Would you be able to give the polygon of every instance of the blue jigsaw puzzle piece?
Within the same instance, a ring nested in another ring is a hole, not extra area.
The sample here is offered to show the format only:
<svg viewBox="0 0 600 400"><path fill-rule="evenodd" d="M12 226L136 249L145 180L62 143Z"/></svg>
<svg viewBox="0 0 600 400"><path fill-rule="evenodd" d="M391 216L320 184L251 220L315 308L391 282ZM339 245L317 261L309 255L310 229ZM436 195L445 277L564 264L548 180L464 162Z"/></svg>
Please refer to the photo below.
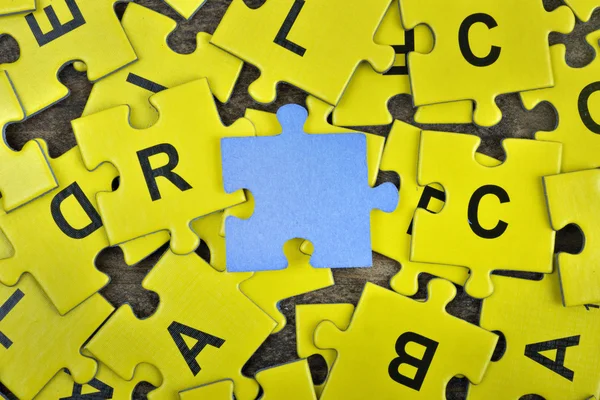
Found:
<svg viewBox="0 0 600 400"><path fill-rule="evenodd" d="M303 238L311 241L315 248L310 264L317 268L371 267L372 263L370 228L370 211L375 208L392 213L398 202L398 189L390 182L375 188L369 187L365 135L360 133L342 134L306 134L303 128L308 113L303 107L296 105L285 105L278 110L277 117L283 128L282 135L263 137L225 138L221 140L224 187L228 193L241 189L251 190L255 201L254 214L246 221L231 216L225 221L227 270L232 272L286 269L287 260L283 252L283 244L290 239Z"/></svg>

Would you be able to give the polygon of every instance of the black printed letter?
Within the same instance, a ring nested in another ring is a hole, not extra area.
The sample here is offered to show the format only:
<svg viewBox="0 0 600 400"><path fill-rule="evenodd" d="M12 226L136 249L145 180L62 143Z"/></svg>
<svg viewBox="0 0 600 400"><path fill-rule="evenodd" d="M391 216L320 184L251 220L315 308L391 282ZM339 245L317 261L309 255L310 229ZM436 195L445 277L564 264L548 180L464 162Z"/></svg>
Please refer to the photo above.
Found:
<svg viewBox="0 0 600 400"><path fill-rule="evenodd" d="M580 337L579 335L569 337L526 345L524 355L529 358L556 373L569 381L573 381L574 377L574 372L566 367L564 365L567 347L578 346ZM548 350L557 350L556 355L556 360L552 360L539 353Z"/></svg>
<svg viewBox="0 0 600 400"><path fill-rule="evenodd" d="M589 99L593 93L600 91L600 82L595 82L588 85L584 88L580 94L578 101L578 108L581 120L587 128L591 131L595 133L600 134L600 124L594 121L590 114L589 107Z"/></svg>
<svg viewBox="0 0 600 400"><path fill-rule="evenodd" d="M403 55L407 56L409 52L415 51L415 39L414 30L408 30L404 32L404 45L393 45L394 50L397 56L399 55ZM408 61L407 59L404 66L394 66L382 75L408 75Z"/></svg>
<svg viewBox="0 0 600 400"><path fill-rule="evenodd" d="M112 387L101 381L95 378L86 384L84 384L96 389L98 391L89 393L82 394L83 386L85 385L74 383L72 391L72 395L68 397L61 398L58 400L91 400L108 399L112 399L114 390Z"/></svg>
<svg viewBox="0 0 600 400"><path fill-rule="evenodd" d="M492 16L482 13L477 13L466 18L461 25L459 31L459 44L462 55L469 63L477 67L484 67L493 64L499 57L501 52L501 48L497 46L492 46L490 52L486 57L480 58L473 54L469 41L469 33L471 26L477 23L484 23L490 30L498 26L498 25Z"/></svg>
<svg viewBox="0 0 600 400"><path fill-rule="evenodd" d="M200 372L201 368L196 359L199 353L208 345L219 348L225 343L225 340L174 321L168 328L168 330L193 374L195 376ZM190 350L183 339L182 334L197 340L197 342Z"/></svg>
<svg viewBox="0 0 600 400"><path fill-rule="evenodd" d="M304 5L304 0L295 0L295 1L283 24L278 32L274 41L275 43L296 54L302 57L305 53L306 49L294 43L287 39L287 35L288 35L295 21Z"/></svg>
<svg viewBox="0 0 600 400"><path fill-rule="evenodd" d="M442 191L430 186L426 186L423 191L418 203L417 208L421 208L429 211L427 208L429 205L431 199L433 198L437 199L441 201L445 201L445 192ZM412 235L413 220L411 218L411 222L407 231L407 235Z"/></svg>
<svg viewBox="0 0 600 400"><path fill-rule="evenodd" d="M44 34L41 30L39 25L33 13L30 13L24 17L40 47L41 47L63 36L81 26L85 24L86 22L75 0L65 0L66 3L73 17L74 18L65 24L61 24L52 6L51 5L44 8L44 11L52 27L52 30Z"/></svg>
<svg viewBox="0 0 600 400"><path fill-rule="evenodd" d="M76 181L61 191L52 199L51 206L51 214L55 222L62 232L74 239L81 239L87 237L102 226L102 222L100 216L82 190ZM66 220L61 211L60 207L63 201L72 195L73 195L92 222L83 228L77 229L71 226Z"/></svg>
<svg viewBox="0 0 600 400"><path fill-rule="evenodd" d="M481 226L478 219L478 210L481 199L488 194L494 195L499 199L500 203L504 203L511 202L508 193L501 187L494 185L485 185L476 190L469 201L468 210L468 220L471 228L474 233L482 238L489 239L493 239L502 235L508 227L507 223L501 220L497 224L493 229L486 229Z"/></svg>
<svg viewBox="0 0 600 400"><path fill-rule="evenodd" d="M395 350L399 357L393 359L389 365L388 370L389 376L395 381L414 390L419 391L422 385L437 349L438 343L435 341L413 332L406 332L399 336L395 346ZM406 353L406 345L411 342L416 343L426 348L422 359L418 359ZM414 378L407 377L399 373L399 368L403 363L418 368Z"/></svg>
<svg viewBox="0 0 600 400"><path fill-rule="evenodd" d="M6 301L0 308L0 321L2 321L7 315L19 302L24 296L24 293L18 288ZM9 349L13 342L5 335L0 331L0 343L5 349Z"/></svg>
<svg viewBox="0 0 600 400"><path fill-rule="evenodd" d="M178 188L182 191L192 189L192 186L179 175L173 172L179 161L179 157L176 148L170 144L163 143L137 152L138 157L152 201L162 199L156 181L157 177L162 176L166 178ZM164 152L168 157L168 164L153 170L149 162L150 157Z"/></svg>

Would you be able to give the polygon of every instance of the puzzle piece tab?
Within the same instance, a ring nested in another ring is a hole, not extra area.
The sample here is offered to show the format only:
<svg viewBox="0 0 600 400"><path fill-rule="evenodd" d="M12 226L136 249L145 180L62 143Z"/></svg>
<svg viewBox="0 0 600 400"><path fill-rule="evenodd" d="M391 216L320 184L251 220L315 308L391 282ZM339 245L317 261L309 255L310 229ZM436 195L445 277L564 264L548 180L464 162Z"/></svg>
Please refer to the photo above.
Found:
<svg viewBox="0 0 600 400"><path fill-rule="evenodd" d="M501 392L503 398L517 399L527 394L535 394L547 400L586 399L600 396L600 350L597 345L597 333L600 328L600 306L592 304L573 307L562 307L558 272L546 276L540 281L532 281L500 276L493 276L495 287L493 295L483 301L480 325L486 329L501 332L506 340L506 349L500 360L490 363L482 383L469 388L467 399L472 400L486 400L494 398Z"/></svg>
<svg viewBox="0 0 600 400"><path fill-rule="evenodd" d="M209 43L211 35L202 32L197 34L197 47L195 52L190 54L179 54L170 49L167 43L167 38L178 25L172 19L137 4L129 4L122 19L123 27L138 57L138 61L124 68L95 84L86 105L83 116L127 103L131 108L130 121L132 126L144 128L151 126L158 118L158 113L147 100L155 93L203 77L207 78L211 91L220 102L224 103L228 101L242 67L242 61Z"/></svg>
<svg viewBox="0 0 600 400"><path fill-rule="evenodd" d="M418 26L412 30L404 30L401 23L398 0L394 0L390 6L375 34L374 41L379 44L392 45L396 54L394 66L384 74L376 72L368 63L361 63L349 83L333 113L332 117L334 125L350 126L383 125L391 123L393 118L388 109L388 103L391 98L400 94L411 94L409 78L409 72L406 60L408 53L414 51L422 53L430 52L433 45L433 37L428 29L423 26ZM440 123L446 121L435 121L435 116L439 114L440 118L449 119L451 123L472 122L472 105L471 101L449 103L438 111L438 105L424 106L432 110L416 111L421 118Z"/></svg>
<svg viewBox="0 0 600 400"><path fill-rule="evenodd" d="M118 169L120 174L120 186L116 191L109 193L98 193L97 200L110 244L119 244L157 231L168 230L171 235L171 249L178 254L186 254L194 251L199 245L199 239L190 228L190 223L196 218L244 201L244 195L241 190L231 194L224 193L221 169L220 139L225 136L254 136L254 129L250 121L242 118L225 128L220 119L206 79L200 79L159 93L151 97L150 101L159 111L159 119L153 126L142 130L133 129L128 122L128 106L120 106L81 118L72 122L74 132L80 147L85 165L91 170L107 160Z"/></svg>
<svg viewBox="0 0 600 400"><path fill-rule="evenodd" d="M116 176L115 170L109 165L104 165L93 171L88 171L83 164L79 150L76 146L61 156L50 161L59 185L56 189L36 200L9 213L0 212L0 227L11 243L15 253L9 258L0 260L0 282L10 286L15 285L25 271L32 274L61 314L65 314L108 283L109 277L96 269L95 260L98 253L109 245L98 210L95 197L96 192L110 190L112 181Z"/></svg>
<svg viewBox="0 0 600 400"><path fill-rule="evenodd" d="M207 0L163 0L168 4L181 16L186 19L190 19L204 4Z"/></svg>
<svg viewBox="0 0 600 400"><path fill-rule="evenodd" d="M307 358L313 355L321 355L326 363L328 372L330 371L337 354L335 350L329 349L320 349L315 346L314 341L314 333L318 324L324 320L332 321L338 328L343 330L347 329L354 311L354 305L350 304L300 304L296 306L296 335L297 353L300 358ZM325 383L314 385L317 396L320 397L325 385Z"/></svg>
<svg viewBox="0 0 600 400"><path fill-rule="evenodd" d="M315 344L321 348L335 348L338 354L321 396L321 400L338 399L427 399L444 398L447 383L455 375L465 375L471 382L478 383L482 380L488 363L492 356L497 340L496 335L448 314L444 309L457 292L450 282L437 279L429 283L429 299L425 302L410 299L371 283L367 283L347 330L341 332L332 321L325 321L318 325L315 334Z"/></svg>
<svg viewBox="0 0 600 400"><path fill-rule="evenodd" d="M587 41L596 50L596 57L594 61L582 68L572 68L565 62L566 50L564 45L558 44L551 47L551 54L554 73L555 87L521 93L521 97L524 105L528 109L532 109L541 102L548 101L554 106L558 114L558 123L555 130L550 132L540 132L536 133L536 139L543 140L555 141L563 143L562 172L571 172L587 169L600 167L600 125L595 121L600 121L600 114L594 112L600 105L596 92L600 91L600 81L597 77L600 73L600 46L598 42L600 38L600 33L596 31L587 36Z"/></svg>
<svg viewBox="0 0 600 400"><path fill-rule="evenodd" d="M234 381L236 398L242 400L254 400L258 392L258 385L254 380L244 377L241 372L242 367L275 327L275 322L238 290L239 282L247 277L242 275L216 271L194 253L181 257L168 251L142 282L143 288L156 292L160 297L160 305L153 315L143 320L137 320L129 306L125 305L119 308L89 342L86 347L92 354L124 379L131 379L138 364L147 363L156 367L163 375L163 384L149 394L149 399L177 399L179 391L195 386L229 378Z"/></svg>
<svg viewBox="0 0 600 400"><path fill-rule="evenodd" d="M376 44L373 37L392 0L372 0L367 3L360 0L335 0L324 2L316 0L291 0L267 1L259 9L251 9L241 0L234 0L214 33L211 42L261 70L261 76L249 86L249 93L257 102L270 103L276 99L276 87L279 82L287 82L333 105L337 104L353 73L361 61L368 61L377 72L385 72L392 66L394 59L393 47Z"/></svg>
<svg viewBox="0 0 600 400"><path fill-rule="evenodd" d="M36 0L9 0L4 2L0 6L0 16L10 14L22 13L25 12L35 10L36 6Z"/></svg>
<svg viewBox="0 0 600 400"><path fill-rule="evenodd" d="M97 368L95 360L81 355L80 349L84 343L113 311L113 307L100 295L96 294L64 316L58 313L31 275L25 273L17 285L12 287L0 285L0 381L21 400L32 399L55 374L63 368L68 368L76 382L83 383L90 381L94 376Z"/></svg>
<svg viewBox="0 0 600 400"><path fill-rule="evenodd" d="M573 11L580 20L584 22L588 21L591 17L593 13L596 9L600 7L600 2L597 0L565 0L565 2Z"/></svg>
<svg viewBox="0 0 600 400"><path fill-rule="evenodd" d="M504 139L503 144L507 157L504 163L495 167L483 166L475 157L481 139L472 135L425 131L421 135L418 172L418 184L423 185L438 183L444 188L446 195L446 205L437 215L423 209L417 209L414 215L410 259L413 261L469 267L471 275L465 286L466 293L477 298L488 297L494 289L489 275L495 270L524 270L529 272L552 273L555 233L548 221L548 215L541 177L558 173L560 169L561 147L559 143L517 139Z"/></svg>
<svg viewBox="0 0 600 400"><path fill-rule="evenodd" d="M361 134L307 134L302 129L307 117L306 109L296 105L288 105L279 109L277 115L284 132L278 136L246 138L224 138L221 143L225 189L228 193L241 188L249 189L255 200L254 214L247 221L229 217L226 221L226 235L227 267L229 271L254 271L284 269L288 263L282 251L283 244L290 239L301 238L311 241L316 249L310 261L314 268L366 267L372 264L370 232L370 210L376 207L390 213L397 203L398 192L390 182L373 189L369 187L366 162L366 137Z"/></svg>
<svg viewBox="0 0 600 400"><path fill-rule="evenodd" d="M544 177L545 190L552 227L557 231L572 223L577 225L585 237L583 250L578 254L559 253L557 257L557 264L560 276L564 306L573 306L596 302L600 304L600 265L598 261L600 257L598 243L600 232L598 225L600 218L600 212L596 206L600 196L600 170L594 169L570 173Z"/></svg>
<svg viewBox="0 0 600 400"><path fill-rule="evenodd" d="M69 91L58 79L58 72L69 62L78 60L86 63L88 79L93 82L136 60L136 56L119 22L114 10L115 1L103 0L38 0L36 11L25 15L20 14L1 18L0 34L8 34L16 40L20 49L20 57L15 63L1 64L0 67L8 72L27 116L34 114L68 96Z"/></svg>
<svg viewBox="0 0 600 400"><path fill-rule="evenodd" d="M234 384L232 380L224 380L218 382L200 386L180 392L180 400L233 400Z"/></svg>
<svg viewBox="0 0 600 400"><path fill-rule="evenodd" d="M373 251L377 252L398 261L401 265L401 271L393 277L390 283L392 289L401 294L411 296L418 292L418 276L422 273L426 273L444 278L458 284L463 285L469 276L468 268L456 266L422 263L409 260L413 225L413 217L416 209L421 208L433 213L437 213L442 209L446 196L443 188L438 185L419 186L417 182L417 171L420 136L420 129L399 121L395 121L389 134L380 169L387 171L393 171L399 174L400 180L400 189L398 205L394 212L388 214L380 211L373 211L371 219ZM475 153L476 160L483 165L490 167L500 165L499 161L479 153Z"/></svg>
<svg viewBox="0 0 600 400"><path fill-rule="evenodd" d="M499 2L495 0L461 0L454 2L442 0L404 0L399 3L404 27L410 30L420 24L428 25L436 38L433 50L427 54L410 53L408 57L414 104L418 106L462 100L471 100L475 101L474 122L482 126L493 126L501 120L502 115L494 99L501 94L553 86L553 79L549 53L548 36L550 32L570 33L576 21L573 14L565 5L547 13L541 0L522 1L512 0Z"/></svg>
<svg viewBox="0 0 600 400"><path fill-rule="evenodd" d="M99 363L97 373L92 380L84 384L76 383L70 373L64 370L55 375L55 376L35 398L35 400L80 399L91 399L95 400L104 399L127 400L132 399L133 393L137 385L143 382L148 382L155 386L159 386L162 379L160 373L153 367L146 364L140 365L136 370L133 379L128 381L124 380L104 365Z"/></svg>
<svg viewBox="0 0 600 400"><path fill-rule="evenodd" d="M328 122L328 118L334 109L334 107L312 96L306 97L306 106L308 110L308 116L304 125L304 131L309 134L330 133L357 133L348 129L333 125ZM277 135L282 133L282 128L277 118L276 114L248 108L245 112L245 117L249 119L255 127L257 136L268 136ZM368 180L371 186L375 186L385 142L385 138L374 134L364 133L366 138L367 148Z"/></svg>
<svg viewBox="0 0 600 400"><path fill-rule="evenodd" d="M262 388L264 393L259 400L280 400L284 399L291 400L317 400L313 385L311 374L308 363L306 359L296 361L259 371L256 375L256 379Z"/></svg>
<svg viewBox="0 0 600 400"><path fill-rule="evenodd" d="M30 141L26 143L22 150L17 152L11 149L5 138L6 127L9 123L20 121L25 117L19 99L14 91L10 78L5 71L0 71L0 128L2 132L4 141L0 147L0 163L3 167L0 171L0 190L2 194L2 207L8 211L16 208L40 196L56 187L57 183L47 159L47 156L39 143L35 141Z"/></svg>

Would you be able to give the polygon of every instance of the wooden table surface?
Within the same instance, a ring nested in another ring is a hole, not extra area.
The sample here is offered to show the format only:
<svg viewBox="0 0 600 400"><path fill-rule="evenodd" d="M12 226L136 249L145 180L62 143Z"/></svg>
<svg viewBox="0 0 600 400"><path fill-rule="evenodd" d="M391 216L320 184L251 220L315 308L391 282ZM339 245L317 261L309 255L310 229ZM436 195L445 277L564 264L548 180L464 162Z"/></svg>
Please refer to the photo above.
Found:
<svg viewBox="0 0 600 400"><path fill-rule="evenodd" d="M356 304L366 281L370 281L389 288L389 280L400 268L398 262L374 253L374 268L368 269L334 270L335 286L282 301L280 306L288 321L287 327L280 332L269 337L244 368L245 374L250 375L261 369L297 359L295 335L295 304L348 302ZM77 145L69 122L80 116L92 87L83 73L77 73L70 64L60 72L59 78L70 90L71 94L68 98L23 122L9 126L6 135L9 145L20 150L26 141L36 138L43 138L48 142L51 156L56 157ZM491 128L483 128L472 125L435 125L421 126L432 129L476 134L482 138L481 152L503 160L501 140L508 137L531 138L537 130L552 130L557 122L556 112L548 103L540 105L530 112L525 111L517 94L501 95L497 102L504 114L502 122ZM141 281L156 262L164 248L134 267L128 267L124 262L122 252L117 248L110 248L101 252L97 260L97 268L111 277L111 282L101 292L115 307L128 302L140 318L152 315L158 303L158 295L141 288ZM168 44L175 52L190 53L194 51L196 33L202 31L213 33L229 4L230 0L209 0L191 20L185 21L160 0L136 0L136 2L175 19L180 25L169 38ZM304 104L306 93L285 84L279 86L277 101L265 106L253 101L247 93L248 85L260 75L256 68L246 64L230 101L226 104L217 104L224 124L230 124L242 115L247 107L274 112L282 105L289 103ZM565 43L567 47L567 61L571 66L580 67L592 61L595 54L585 41L586 34L600 28L600 13L596 13L588 24L579 22L571 35L550 34L550 44ZM469 297L459 288L458 296L448 305L448 312L473 323L478 323L481 302ZM394 118L413 124L414 109L410 95L400 95L390 101L389 108ZM583 244L577 228L570 227L558 233L557 250L575 252ZM16 42L7 35L0 38L0 63L12 62L18 59L19 50ZM447 399L465 399L467 380L454 378L447 387ZM323 361L316 356L309 361L315 381L325 380L326 372ZM357 127L364 131L386 136L391 126L377 127ZM135 398L142 398L153 387L145 383L137 386ZM418 298L425 298L425 286L431 277L421 276ZM543 0L547 10L552 10L563 3L558 0ZM264 1L246 0L249 6L258 8ZM206 259L209 255L206 246L201 246L198 251ZM394 181L394 177L382 174L380 181ZM116 7L118 15L122 15L125 5L121 4ZM541 398L528 395L528 399Z"/></svg>

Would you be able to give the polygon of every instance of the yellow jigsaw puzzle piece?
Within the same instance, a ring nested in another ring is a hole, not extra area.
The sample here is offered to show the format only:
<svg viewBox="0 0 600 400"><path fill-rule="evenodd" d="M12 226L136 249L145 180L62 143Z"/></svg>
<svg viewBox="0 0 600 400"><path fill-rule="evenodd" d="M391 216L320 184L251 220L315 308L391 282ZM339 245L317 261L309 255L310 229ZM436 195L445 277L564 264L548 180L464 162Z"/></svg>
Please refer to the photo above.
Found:
<svg viewBox="0 0 600 400"><path fill-rule="evenodd" d="M410 252L413 216L417 207L436 213L442 209L445 199L444 189L438 185L419 186L417 182L417 172L419 145L421 133L420 129L400 121L395 121L389 134L380 168L384 171L393 171L399 174L400 180L399 202L393 213L384 213L378 210L373 211L371 217L372 250L400 262L401 271L393 277L390 283L392 289L401 294L411 296L418 292L418 276L422 273L426 273L444 278L463 286L469 275L468 269L464 267L423 263L410 261ZM500 161L479 153L475 153L476 160L483 165L491 167L499 165Z"/></svg>
<svg viewBox="0 0 600 400"><path fill-rule="evenodd" d="M501 94L547 87L554 85L549 53L548 36L550 32L570 33L576 23L573 13L565 5L551 12L546 12L541 0L524 1L520 0L499 1L495 0L460 0L453 2L442 0L402 0L400 4L402 19L405 28L411 29L423 23L431 28L436 39L433 51L428 54L411 53L408 57L414 104L417 106L461 100L473 100L475 104L474 123L483 126L493 126L501 120L502 114L494 99Z"/></svg>
<svg viewBox="0 0 600 400"><path fill-rule="evenodd" d="M196 13L204 4L207 0L163 0L170 6L182 17L186 19L189 19L196 14Z"/></svg>
<svg viewBox="0 0 600 400"><path fill-rule="evenodd" d="M310 259L312 252L306 254L299 249L303 239L295 239L284 243L284 252L288 260L288 267L282 270L263 271L254 273L251 278L240 283L240 290L278 323L274 333L278 332L286 326L286 318L281 312L278 304L280 300L328 287L335 283L330 269L313 268L310 264ZM225 246L223 241L223 251Z"/></svg>
<svg viewBox="0 0 600 400"><path fill-rule="evenodd" d="M22 13L25 12L35 10L36 6L36 0L5 0L0 6L0 16L10 14Z"/></svg>
<svg viewBox="0 0 600 400"><path fill-rule="evenodd" d="M536 133L536 139L543 140L555 141L563 143L562 172L572 172L580 170L600 167L600 124L595 121L600 121L600 114L593 112L600 107L600 97L594 94L600 90L600 61L598 56L600 48L598 41L600 37L600 33L596 31L588 35L586 39L596 52L596 60L582 68L573 68L567 65L565 60L566 52L565 46L561 44L551 46L551 55L554 72L555 86L551 88L520 93L524 106L528 109L532 109L541 102L548 101L554 106L558 114L558 124L553 132L540 132Z"/></svg>
<svg viewBox="0 0 600 400"><path fill-rule="evenodd" d="M340 101L333 112L332 116L334 125L351 126L384 125L392 122L393 118L388 109L388 103L391 98L400 94L411 94L408 67L406 61L406 57L409 52L429 53L433 46L433 37L428 29L423 26L418 26L412 30L405 30L402 26L400 17L398 0L394 0L385 15L374 37L376 43L393 46L396 56L393 67L383 74L376 71L367 63L361 63L349 83ZM426 111L416 111L419 118L439 123L447 121L436 121L436 118L449 119L451 123L472 123L472 101L449 103L437 111L439 105L425 106Z"/></svg>
<svg viewBox="0 0 600 400"><path fill-rule="evenodd" d="M95 375L97 366L94 360L81 354L80 349L84 343L113 311L113 307L100 295L96 294L64 316L58 313L31 275L25 274L15 287L0 285L0 380L14 395L23 400L32 399L57 372L64 368L68 368L76 382L83 383L90 381Z"/></svg>
<svg viewBox="0 0 600 400"><path fill-rule="evenodd" d="M600 396L600 349L597 344L597 334L600 328L600 306L592 304L568 308L562 306L558 272L545 276L540 282L493 275L495 287L493 295L483 301L480 325L484 328L502 333L506 340L506 348L500 360L490 363L482 383L469 388L467 400L486 400L498 398L518 399L527 394L535 394L547 400L586 399Z"/></svg>
<svg viewBox="0 0 600 400"><path fill-rule="evenodd" d="M176 21L149 9L133 3L128 5L122 20L123 27L138 57L138 61L124 68L95 84L83 112L84 116L123 104L128 104L131 108L130 121L133 127L146 128L155 123L158 118L158 113L151 105L148 100L152 95L165 89L205 77L207 78L211 91L220 102L224 103L228 101L242 67L242 61L209 43L211 35L203 32L197 34L197 49L192 54L179 54L170 49L166 39L177 26Z"/></svg>
<svg viewBox="0 0 600 400"><path fill-rule="evenodd" d="M129 306L122 305L90 341L86 347L93 355L124 379L131 379L138 364L147 363L156 367L163 375L163 384L149 394L149 399L177 399L179 391L230 377L234 381L236 398L243 400L254 400L258 392L258 386L255 381L243 376L241 372L242 367L272 331L276 324L271 318L237 289L240 281L247 278L243 275L216 271L194 253L182 257L168 251L141 283L144 288L156 292L160 297L160 303L156 312L145 320L138 320Z"/></svg>
<svg viewBox="0 0 600 400"><path fill-rule="evenodd" d="M230 400L234 399L233 395L234 389L234 383L230 379L221 381L197 387L180 392L180 400Z"/></svg>
<svg viewBox="0 0 600 400"><path fill-rule="evenodd" d="M429 297L426 302L416 301L380 287L372 283L367 283L347 330L341 331L332 321L324 321L317 326L314 337L316 345L321 348L333 348L339 351L321 396L321 400L338 399L429 399L444 398L447 383L453 376L462 375L468 378L471 382L478 383L482 380L488 363L492 356L497 340L496 335L448 314L444 309L456 294L455 286L447 280L435 279L428 284Z"/></svg>
<svg viewBox="0 0 600 400"><path fill-rule="evenodd" d="M572 9L575 14L581 21L585 22L589 20L596 9L600 7L600 2L597 0L565 0L565 3Z"/></svg>
<svg viewBox="0 0 600 400"><path fill-rule="evenodd" d="M214 34L211 42L258 68L261 73L260 77L249 86L249 93L257 102L270 103L276 99L276 87L279 82L289 83L330 104L337 104L352 75L361 61L368 61L377 72L386 72L394 63L394 52L391 46L380 45L373 42L373 37L392 0L372 0L367 3L360 0L335 0L324 2L316 0L289 0L267 1L259 9L251 9L241 0L234 0L229 7Z"/></svg>
<svg viewBox="0 0 600 400"><path fill-rule="evenodd" d="M544 177L544 184L552 226L555 230L559 230L571 223L576 224L585 237L583 250L578 254L559 253L557 257L557 265L560 275L564 306L572 306L595 302L600 303L600 252L598 246L598 221L600 221L600 213L596 206L596 202L600 197L600 170L594 169L583 171Z"/></svg>
<svg viewBox="0 0 600 400"><path fill-rule="evenodd" d="M481 139L472 135L427 131L423 131L421 135L417 181L420 186L438 182L444 189L446 194L445 206L437 215L423 209L416 209L413 224L410 261L460 266L469 268L470 276L465 285L466 292L473 297L482 298L489 296L494 290L489 275L495 270L511 270L544 273L552 273L555 233L549 222L541 177L559 173L561 157L561 144L553 142L545 142L522 139L505 139L502 143L507 158L503 164L493 167L483 165L474 158Z"/></svg>
<svg viewBox="0 0 600 400"><path fill-rule="evenodd" d="M417 108L414 117L415 122L421 124L469 124L473 123L473 103L470 101L459 101L421 106Z"/></svg>
<svg viewBox="0 0 600 400"><path fill-rule="evenodd" d="M316 328L319 323L325 320L333 322L338 328L343 330L347 329L354 311L354 305L350 304L300 304L296 306L296 337L297 353L300 358L307 358L313 355L321 355L325 361L329 373L337 355L336 350L328 349L320 349L314 345L314 333ZM325 383L314 385L317 397L320 397L325 385Z"/></svg>
<svg viewBox="0 0 600 400"><path fill-rule="evenodd" d="M316 400L317 398L312 382L311 372L308 363L306 359L299 360L259 371L256 375L256 379L265 393L258 400Z"/></svg>
<svg viewBox="0 0 600 400"><path fill-rule="evenodd" d="M29 14L3 17L0 29L0 34L8 34L16 40L20 49L20 58L14 63L0 64L0 68L8 71L16 91L18 93L26 115L29 116L65 98L69 93L68 88L58 80L58 72L68 63L77 60L84 62L87 68L87 76L90 81L95 81L136 60L136 55L125 34L114 11L115 0L38 0L37 10Z"/></svg>
<svg viewBox="0 0 600 400"><path fill-rule="evenodd" d="M162 378L159 372L153 367L147 364L140 365L136 370L133 379L128 381L124 380L104 365L99 363L97 373L91 381L83 384L76 383L70 373L64 370L55 375L55 376L34 399L37 400L52 400L73 398L96 399L131 400L135 389L141 382L148 382L155 386L160 386Z"/></svg>
<svg viewBox="0 0 600 400"><path fill-rule="evenodd" d="M47 159L47 154L37 141L28 141L20 152L12 150L6 141L6 128L9 123L23 120L25 116L18 97L14 91L11 81L5 71L0 71L0 127L2 131L4 143L0 147L0 163L2 167L0 171L0 186L2 207L8 211L12 210L40 196L56 187L57 183Z"/></svg>
<svg viewBox="0 0 600 400"><path fill-rule="evenodd" d="M117 175L111 165L104 165L91 172L86 169L81 159L80 150L76 147L57 158L49 160L55 173L59 186L48 194L9 213L0 210L0 227L14 248L14 253L11 257L0 260L0 282L10 286L15 285L23 273L28 272L34 276L60 314L64 314L98 291L109 282L109 277L96 269L95 260L98 253L109 245L95 199L95 193L99 191L110 190L112 181Z"/></svg>
<svg viewBox="0 0 600 400"><path fill-rule="evenodd" d="M81 118L71 122L86 166L91 170L106 161L114 165L120 172L120 186L116 191L109 193L98 193L97 200L110 244L119 244L157 231L168 230L171 235L171 249L178 254L186 254L194 251L199 245L199 237L190 229L190 223L196 218L244 201L245 197L242 190L229 194L224 191L221 168L220 139L227 136L254 136L254 128L248 119L241 118L229 127L223 126L206 79L200 79L159 93L151 97L150 101L159 111L159 119L153 126L142 130L133 129L128 122L129 111L127 106L120 106Z"/></svg>

